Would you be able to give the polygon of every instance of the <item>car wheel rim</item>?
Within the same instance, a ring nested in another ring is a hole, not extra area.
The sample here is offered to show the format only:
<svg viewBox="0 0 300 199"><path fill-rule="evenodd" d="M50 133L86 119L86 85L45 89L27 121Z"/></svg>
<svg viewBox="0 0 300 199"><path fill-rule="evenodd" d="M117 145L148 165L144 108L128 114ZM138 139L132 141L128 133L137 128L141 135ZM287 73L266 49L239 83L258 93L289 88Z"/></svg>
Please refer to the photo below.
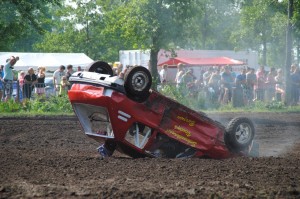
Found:
<svg viewBox="0 0 300 199"><path fill-rule="evenodd" d="M134 89L134 90L139 91L143 91L145 88L147 84L148 80L148 79L145 73L141 72L137 72L139 73L134 74L132 80L132 85Z"/></svg>
<svg viewBox="0 0 300 199"><path fill-rule="evenodd" d="M247 142L251 139L252 131L251 126L249 124L245 123L241 123L236 129L235 137L236 137L237 142L241 143L239 144L244 144L249 143Z"/></svg>

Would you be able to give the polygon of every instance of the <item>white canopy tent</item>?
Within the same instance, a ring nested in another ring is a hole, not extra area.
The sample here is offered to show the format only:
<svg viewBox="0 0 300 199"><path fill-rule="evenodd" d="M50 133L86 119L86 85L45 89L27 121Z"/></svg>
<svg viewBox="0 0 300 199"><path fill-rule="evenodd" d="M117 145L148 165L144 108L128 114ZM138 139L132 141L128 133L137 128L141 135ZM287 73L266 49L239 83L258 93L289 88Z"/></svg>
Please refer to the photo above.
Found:
<svg viewBox="0 0 300 199"><path fill-rule="evenodd" d="M12 56L17 56L21 59L15 64L14 68L17 70L23 70L27 71L28 67L32 67L35 69L40 66L45 66L47 71L48 70L53 71L59 68L60 64L66 66L70 64L74 66L73 67L77 68L77 66L81 66L83 68L90 63L94 61L93 60L83 53L38 53L4 52L0 52L0 64L3 65L6 63L6 59L10 58Z"/></svg>

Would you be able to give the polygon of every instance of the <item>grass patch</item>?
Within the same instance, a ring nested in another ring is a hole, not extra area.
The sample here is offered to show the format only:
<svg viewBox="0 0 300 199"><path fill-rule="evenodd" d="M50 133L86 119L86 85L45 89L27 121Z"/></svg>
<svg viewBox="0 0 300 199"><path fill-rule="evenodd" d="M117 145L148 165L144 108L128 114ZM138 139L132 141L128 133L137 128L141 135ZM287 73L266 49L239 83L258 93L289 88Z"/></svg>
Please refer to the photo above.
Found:
<svg viewBox="0 0 300 199"><path fill-rule="evenodd" d="M67 95L56 97L58 96L52 96L48 98L44 97L34 96L34 99L29 100L25 100L22 102L16 102L12 99L7 102L4 102L0 103L0 108L1 116L26 116L47 115L74 115L74 113L71 105Z"/></svg>

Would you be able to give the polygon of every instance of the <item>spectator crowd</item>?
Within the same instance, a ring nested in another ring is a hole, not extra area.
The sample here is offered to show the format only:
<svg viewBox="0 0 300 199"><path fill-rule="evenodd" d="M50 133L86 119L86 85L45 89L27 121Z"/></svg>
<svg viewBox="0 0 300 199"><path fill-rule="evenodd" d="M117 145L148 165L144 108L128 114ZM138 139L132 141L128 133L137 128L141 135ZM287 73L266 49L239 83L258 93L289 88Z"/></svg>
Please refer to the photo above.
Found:
<svg viewBox="0 0 300 199"><path fill-rule="evenodd" d="M221 66L208 67L207 70L201 70L200 74L195 75L192 68L180 63L177 66L176 78L172 81L168 81L168 65L163 65L159 73L160 80L162 89L166 85L175 83L177 90L187 97L198 97L200 92L205 94L206 99L213 103L226 104L230 102L235 106L242 106L249 105L256 101L270 102L274 100L279 101L283 101L285 97L285 78L282 69L271 68L267 72L264 66L260 66L258 70L246 66L236 73L231 66ZM36 72L32 67L28 68L27 72L21 70L16 76L14 73L14 66L19 59L13 56L6 60L5 65L1 65L0 74L0 97L1 101L6 101L13 97L14 82L17 82L18 91L15 97L17 101L21 101L31 99L34 93L39 96L45 96L46 89L45 77L46 79L46 68L42 66L38 67ZM70 76L75 72L72 65L66 66L62 65L52 74L53 89L53 93L57 96L65 95L71 87L69 80ZM299 66L293 64L290 71L291 99L291 105L296 105L299 103L300 79L300 73ZM121 63L117 68L113 68L115 75L124 76L124 73L129 66L123 67ZM82 71L79 65L76 71Z"/></svg>
<svg viewBox="0 0 300 199"><path fill-rule="evenodd" d="M28 68L27 72L23 71L16 72L14 69L14 66L19 59L20 58L13 56L7 59L5 64L1 65L0 72L0 101L5 102L12 98L19 102L25 101L32 98L34 93L38 96L45 96L47 83L45 83L46 73L46 67L42 66L38 67L36 72L32 66ZM58 96L65 95L72 85L68 82L69 78L74 72L72 65L65 66L61 65L52 75L53 81L52 79L54 89L51 94ZM78 66L77 70L81 70L81 66Z"/></svg>
<svg viewBox="0 0 300 199"><path fill-rule="evenodd" d="M212 103L217 103L226 104L230 102L235 106L242 106L249 105L256 101L269 102L276 100L277 101L284 101L285 97L285 78L282 69L277 69L271 67L269 71L266 71L264 66L260 66L258 70L246 66L237 72L233 71L231 66L218 66L210 67L206 70L201 70L200 75L195 76L191 67L187 67L180 62L177 66L177 72L174 81L178 90L184 95L189 96L197 97L201 91L205 93L205 97ZM299 102L300 78L300 72L299 67L294 64L291 67L290 75L291 95L291 105L297 105ZM167 83L168 65L163 65L160 71L160 78L162 87L167 84L172 84L172 81L168 82Z"/></svg>

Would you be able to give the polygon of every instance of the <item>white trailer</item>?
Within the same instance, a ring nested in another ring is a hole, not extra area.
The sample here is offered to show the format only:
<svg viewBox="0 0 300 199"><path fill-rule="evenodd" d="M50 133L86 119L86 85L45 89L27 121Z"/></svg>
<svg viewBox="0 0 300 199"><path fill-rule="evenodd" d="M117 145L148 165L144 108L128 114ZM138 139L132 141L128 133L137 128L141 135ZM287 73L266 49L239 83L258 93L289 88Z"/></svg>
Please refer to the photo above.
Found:
<svg viewBox="0 0 300 199"><path fill-rule="evenodd" d="M175 51L177 57L196 58L202 58L223 57L227 57L238 60L244 62L244 65L239 66L235 66L234 69L236 72L240 72L241 68L248 66L252 68L258 69L259 65L258 60L258 53L254 51L241 51L219 50L185 50L181 49ZM119 50L119 56L120 62L123 66L123 70L126 65L140 65L148 68L148 64L150 60L150 50ZM162 63L170 59L171 55L171 52L164 50L160 50L157 58L158 62L157 64L158 66ZM175 68L169 68L168 73L167 80L171 82L174 81L177 69ZM204 66L202 67L193 67L195 76L198 78L201 69L208 69ZM162 67L158 67L159 72Z"/></svg>
<svg viewBox="0 0 300 199"><path fill-rule="evenodd" d="M258 53L254 51L240 51L218 50L184 50L176 50L177 57L199 58L220 57L227 57L241 61L242 61L248 66L256 69L259 67L258 58ZM129 65L141 65L148 68L148 63L150 59L150 50L119 50L119 60L124 66ZM158 65L168 60L171 56L170 52L164 50L160 50L158 54Z"/></svg>
<svg viewBox="0 0 300 199"><path fill-rule="evenodd" d="M136 65L143 66L147 68L148 68L148 64L150 59L150 50L120 50L119 53L119 61L123 66L130 65Z"/></svg>

